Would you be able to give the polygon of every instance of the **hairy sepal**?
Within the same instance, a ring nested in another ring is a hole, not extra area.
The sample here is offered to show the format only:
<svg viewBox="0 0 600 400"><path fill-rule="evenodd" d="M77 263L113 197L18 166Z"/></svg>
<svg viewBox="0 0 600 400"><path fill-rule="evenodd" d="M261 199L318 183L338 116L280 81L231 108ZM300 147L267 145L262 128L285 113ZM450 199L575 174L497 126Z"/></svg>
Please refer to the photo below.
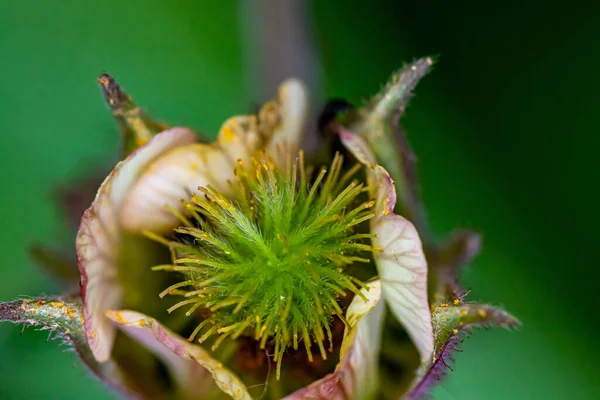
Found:
<svg viewBox="0 0 600 400"><path fill-rule="evenodd" d="M492 327L497 326L507 329L515 328L521 325L519 321L501 308L488 305L471 304L463 304L460 299L454 299L447 303L443 302L433 308L432 317L435 341L434 352L431 360L421 365L409 391L402 400L418 400L427 397L433 386L437 384L447 373L454 359L452 353L457 350L457 346L462 342L461 336L471 332L472 328L479 327Z"/></svg>
<svg viewBox="0 0 600 400"><path fill-rule="evenodd" d="M142 395L130 386L117 365L111 360L100 364L93 355L87 341L83 320L82 302L79 296L63 296L61 297L44 297L23 299L0 303L0 321L7 321L16 324L23 324L23 329L31 327L50 332L48 338L60 339L74 350L84 364L100 379L127 398L141 399Z"/></svg>
<svg viewBox="0 0 600 400"><path fill-rule="evenodd" d="M429 72L434 61L431 57L424 57L406 65L393 75L381 92L377 95L365 106L358 110L358 117L355 122L350 125L350 129L366 141L378 163L386 169L394 180L398 193L399 201L397 205L397 211L413 222L428 245L431 238L421 198L416 175L416 159L403 130L400 126L398 120L403 114L408 102L412 96L412 91L421 78Z"/></svg>

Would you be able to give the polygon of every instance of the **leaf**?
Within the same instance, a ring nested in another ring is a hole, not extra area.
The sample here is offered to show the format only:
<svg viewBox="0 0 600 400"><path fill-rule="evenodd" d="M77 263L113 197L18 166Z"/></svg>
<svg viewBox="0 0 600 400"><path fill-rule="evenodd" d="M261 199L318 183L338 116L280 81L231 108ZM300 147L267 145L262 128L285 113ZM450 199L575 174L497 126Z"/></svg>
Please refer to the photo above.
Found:
<svg viewBox="0 0 600 400"><path fill-rule="evenodd" d="M407 400L417 400L426 397L431 389L447 372L449 365L453 360L452 353L461 341L460 334L465 331L470 332L472 328L497 326L507 329L519 326L520 322L515 318L502 309L488 305L468 304L460 304L460 300L455 299L452 304L443 303L435 307L432 314L435 342L434 353L431 360L420 367L410 390L402 399Z"/></svg>

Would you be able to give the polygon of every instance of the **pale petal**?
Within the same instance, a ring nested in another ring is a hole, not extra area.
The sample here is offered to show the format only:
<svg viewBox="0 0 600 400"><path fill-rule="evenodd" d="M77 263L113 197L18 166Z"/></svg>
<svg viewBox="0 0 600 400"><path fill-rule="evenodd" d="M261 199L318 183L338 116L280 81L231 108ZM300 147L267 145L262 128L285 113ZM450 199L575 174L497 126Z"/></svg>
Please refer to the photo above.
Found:
<svg viewBox="0 0 600 400"><path fill-rule="evenodd" d="M367 299L367 303L360 296L355 296L347 311L346 318L350 326L345 332L340 355L340 362L333 373L318 381L289 395L286 400L314 399L341 400L369 399L375 397L378 381L378 361L380 346L384 306L380 301L381 295L381 282L377 280L368 283L369 290L362 289L361 291Z"/></svg>
<svg viewBox="0 0 600 400"><path fill-rule="evenodd" d="M226 152L234 163L240 160L244 163L248 163L251 157L263 144L263 138L259 133L256 115L240 116L233 117L224 122L219 132L217 140L218 145Z"/></svg>
<svg viewBox="0 0 600 400"><path fill-rule="evenodd" d="M276 99L272 102L267 104L260 113L264 113L267 108L272 107L271 111L274 115L269 116L269 119L279 122L273 128L269 138L269 142L266 149L275 158L280 150L287 150L293 153L298 151L300 145L306 129L306 124L309 108L308 96L307 91L303 84L297 79L291 79L286 81L279 87Z"/></svg>
<svg viewBox="0 0 600 400"><path fill-rule="evenodd" d="M198 187L210 185L225 194L229 194L228 180L233 180L235 164L223 150L218 145L193 144L188 146L177 148L159 158L150 165L134 184L124 204L121 215L121 222L124 228L130 231L137 232L148 230L156 232L166 232L181 223L167 207L183 212L182 201L190 201L193 194L199 193Z"/></svg>
<svg viewBox="0 0 600 400"><path fill-rule="evenodd" d="M271 158L277 160L282 151L296 152L303 136L308 108L308 98L304 86L297 80L292 79L285 82L280 86L275 100L266 103L261 110L259 116L239 116L228 119L222 126L216 142L210 145L198 144L175 150L156 160L137 181L126 201L121 216L121 223L128 230L134 232L148 230L160 233L167 232L178 225L179 221L170 209L182 214L186 213L181 200L189 201L192 195L199 192L197 187L211 185L225 195L230 195L230 190L227 181L234 179L234 170L240 161L246 165L250 165L250 160L260 149L265 149Z"/></svg>
<svg viewBox="0 0 600 400"><path fill-rule="evenodd" d="M53 298L42 297L38 298L23 299L10 302L0 302L0 322L7 321L17 324L23 324L23 328L28 327L48 331L53 340L62 339L62 344L72 348L83 363L103 382L120 393L126 398L143 398L144 393L139 392L126 378L117 364L112 359L107 362L99 363L93 355L88 344L85 332L81 300L78 295Z"/></svg>
<svg viewBox="0 0 600 400"><path fill-rule="evenodd" d="M421 357L424 361L430 360L433 350L433 335L427 289L427 264L418 233L412 223L403 217L393 213L396 202L395 188L389 175L383 167L374 164L375 159L368 145L363 139L349 131L341 128L340 135L342 142L356 158L367 166L369 182L376 201L375 216L371 221L371 232L378 236L372 240L374 248L379 249L373 254L382 283L384 297L392 313L404 326L420 353Z"/></svg>
<svg viewBox="0 0 600 400"><path fill-rule="evenodd" d="M231 194L228 182L235 179L234 171L240 161L249 166L251 158L264 144L264 139L259 132L256 116L237 116L229 119L222 125L216 142L212 144L196 144L173 150L156 160L143 174L132 189L125 203L120 221L127 230L135 232L148 230L164 234L181 223L169 209L185 215L182 201L189 201L193 194L199 194L198 187L205 187L209 185L226 195Z"/></svg>
<svg viewBox="0 0 600 400"><path fill-rule="evenodd" d="M181 391L186 394L188 399L200 399L216 387L233 398L247 400L251 399L244 384L232 372L227 369L218 361L214 359L200 346L191 343L164 327L154 319L133 311L110 311L106 314L115 322L129 335L143 344L166 364L171 372L172 377L176 379Z"/></svg>
<svg viewBox="0 0 600 400"><path fill-rule="evenodd" d="M393 214L378 219L372 226L371 231L377 235L373 240L373 245L382 251L373 253L382 283L385 299L392 313L404 326L420 353L423 360L429 360L433 350L433 337L430 312L427 295L427 264L424 256L420 239L416 230L412 224L401 216Z"/></svg>
<svg viewBox="0 0 600 400"><path fill-rule="evenodd" d="M376 160L373 154L368 145L362 138L355 134L345 129L340 128L339 132L340 138L343 144L354 156L358 161L367 166L370 167L374 166L376 164Z"/></svg>
<svg viewBox="0 0 600 400"><path fill-rule="evenodd" d="M104 361L109 358L115 335L114 325L105 317L104 312L108 309L119 307L123 298L122 288L118 280L118 261L121 248L121 229L119 221L119 215L125 196L143 169L154 159L163 153L177 147L191 143L195 140L194 132L181 128L174 128L157 135L149 142L130 155L127 159L119 163L101 185L92 206L84 212L76 241L78 264L81 277L81 293L87 338L93 353L97 360Z"/></svg>

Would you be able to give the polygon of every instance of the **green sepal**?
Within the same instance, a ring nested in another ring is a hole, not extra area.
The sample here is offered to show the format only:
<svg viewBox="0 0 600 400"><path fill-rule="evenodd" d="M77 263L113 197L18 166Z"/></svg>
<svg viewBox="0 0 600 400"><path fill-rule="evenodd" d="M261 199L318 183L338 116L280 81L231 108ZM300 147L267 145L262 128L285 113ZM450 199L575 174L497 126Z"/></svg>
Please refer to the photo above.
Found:
<svg viewBox="0 0 600 400"><path fill-rule="evenodd" d="M83 363L100 379L127 398L160 398L160 393L166 389L160 387L160 383L153 366L155 362L153 357L136 343L123 335L118 337L114 358L100 364L94 357L88 344L85 333L81 298L77 295L58 297L43 297L17 300L0 303L0 322L5 321L14 323L49 331L54 339L60 338L73 348Z"/></svg>
<svg viewBox="0 0 600 400"><path fill-rule="evenodd" d="M41 329L54 331L57 335L62 337L68 342L72 343L78 351L83 351L82 357L87 357L89 350L86 339L84 329L81 299L78 297L42 297L38 298L17 300L8 302L0 303L0 321L8 321L17 324L21 323L27 326L33 326Z"/></svg>
<svg viewBox="0 0 600 400"><path fill-rule="evenodd" d="M507 329L518 327L521 323L517 319L502 309L494 306L470 303L463 305L460 299L455 299L450 303L442 303L433 307L432 316L432 321L434 333L434 354L430 361L421 365L417 372L416 377L409 392L404 396L402 400L416 400L425 397L434 385L438 383L450 367L449 364L454 361L452 354L462 341L461 332L469 332L475 327L490 327L497 326Z"/></svg>
<svg viewBox="0 0 600 400"><path fill-rule="evenodd" d="M138 148L149 141L152 137L169 128L166 124L159 122L153 120L145 114L123 90L109 74L101 74L97 80L100 85L105 99L119 125L124 137L123 150L122 158L126 157Z"/></svg>
<svg viewBox="0 0 600 400"><path fill-rule="evenodd" d="M406 217L414 223L426 245L432 243L420 196L415 169L415 157L409 145L404 132L399 124L399 120L412 96L412 91L420 79L428 73L434 61L431 57L425 57L417 60L405 66L395 73L380 93L373 98L367 105L358 111L358 118L353 124L349 125L350 129L361 136L367 141L379 164L387 170L394 181L398 197L396 212Z"/></svg>

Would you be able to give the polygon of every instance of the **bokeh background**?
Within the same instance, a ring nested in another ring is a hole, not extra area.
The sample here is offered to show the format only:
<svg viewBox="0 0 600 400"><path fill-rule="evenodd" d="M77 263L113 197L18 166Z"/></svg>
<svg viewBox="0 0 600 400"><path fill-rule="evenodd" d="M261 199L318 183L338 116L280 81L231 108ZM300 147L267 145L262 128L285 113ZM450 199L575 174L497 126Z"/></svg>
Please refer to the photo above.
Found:
<svg viewBox="0 0 600 400"><path fill-rule="evenodd" d="M439 53L439 65L420 85L403 121L419 159L419 171L432 225L440 235L456 227L477 228L484 236L484 251L463 279L473 298L505 306L524 322L518 333L495 330L478 332L463 344L453 371L434 393L437 399L600 399L600 345L597 327L599 264L597 237L600 129L597 107L600 90L600 12L573 2L511 1L497 2L431 0L427 1L301 1L310 21L310 31L321 67L316 77L323 96L343 96L357 103L375 92L394 70L415 57ZM67 243L72 238L51 198L55 187L107 166L114 160L119 141L118 132L104 104L95 80L100 72L111 72L149 113L172 124L184 124L212 136L226 117L252 110L262 90L256 50L248 25L271 2L132 0L75 1L2 0L0 10L0 300L8 300L22 295L55 294L62 289L34 265L25 249L33 242ZM74 355L52 341L45 343L46 334L5 324L0 325L0 399L110 399L114 397L76 363ZM311 60L309 48L302 62Z"/></svg>

